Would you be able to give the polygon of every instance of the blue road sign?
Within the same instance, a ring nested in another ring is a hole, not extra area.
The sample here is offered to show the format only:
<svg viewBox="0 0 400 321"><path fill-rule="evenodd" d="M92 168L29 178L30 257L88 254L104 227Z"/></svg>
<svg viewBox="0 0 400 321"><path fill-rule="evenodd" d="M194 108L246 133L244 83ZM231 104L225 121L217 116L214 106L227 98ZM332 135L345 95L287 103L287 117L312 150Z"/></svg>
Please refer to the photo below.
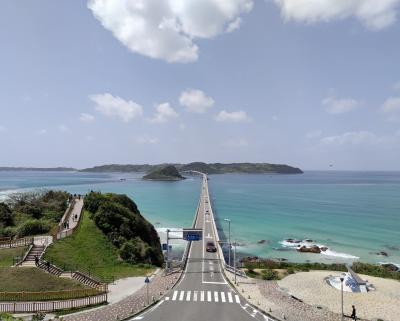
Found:
<svg viewBox="0 0 400 321"><path fill-rule="evenodd" d="M198 241L200 240L200 236L197 234L187 234L186 236L186 240L189 241Z"/></svg>
<svg viewBox="0 0 400 321"><path fill-rule="evenodd" d="M145 282L146 284L150 283L150 281L148 277L146 277Z"/></svg>
<svg viewBox="0 0 400 321"><path fill-rule="evenodd" d="M167 244L165 243L162 244L162 249L163 251L167 251Z"/></svg>

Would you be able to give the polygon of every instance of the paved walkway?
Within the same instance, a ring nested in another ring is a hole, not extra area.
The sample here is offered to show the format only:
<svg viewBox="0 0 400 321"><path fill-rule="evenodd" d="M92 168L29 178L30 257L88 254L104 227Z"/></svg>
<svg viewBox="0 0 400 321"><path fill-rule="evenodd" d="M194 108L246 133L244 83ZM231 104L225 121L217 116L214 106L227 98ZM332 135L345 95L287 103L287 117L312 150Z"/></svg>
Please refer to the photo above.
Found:
<svg viewBox="0 0 400 321"><path fill-rule="evenodd" d="M78 224L84 203L84 202L83 198L78 199L76 197L74 206L70 214L67 218L68 226L70 227L62 229L63 233L64 231L68 231L74 229Z"/></svg>
<svg viewBox="0 0 400 321"><path fill-rule="evenodd" d="M65 321L104 321L121 320L141 311L146 304L147 306L147 291L146 286L144 286L133 294L118 302L99 308L89 311L63 316ZM152 280L149 287L149 296L151 301L153 296L155 301L156 300L160 299L168 290L176 283L180 276L180 273L172 274L168 276L163 276L161 270Z"/></svg>

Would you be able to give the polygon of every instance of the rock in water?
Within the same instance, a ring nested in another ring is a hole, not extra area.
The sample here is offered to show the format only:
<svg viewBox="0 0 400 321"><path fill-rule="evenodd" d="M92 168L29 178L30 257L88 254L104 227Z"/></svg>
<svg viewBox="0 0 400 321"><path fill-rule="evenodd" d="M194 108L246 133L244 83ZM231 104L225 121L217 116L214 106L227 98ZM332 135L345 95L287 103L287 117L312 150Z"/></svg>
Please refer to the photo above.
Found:
<svg viewBox="0 0 400 321"><path fill-rule="evenodd" d="M147 180L151 180L172 181L176 181L185 179L178 171L175 166L171 165L170 165L163 167L152 172L144 176L143 175L143 179Z"/></svg>

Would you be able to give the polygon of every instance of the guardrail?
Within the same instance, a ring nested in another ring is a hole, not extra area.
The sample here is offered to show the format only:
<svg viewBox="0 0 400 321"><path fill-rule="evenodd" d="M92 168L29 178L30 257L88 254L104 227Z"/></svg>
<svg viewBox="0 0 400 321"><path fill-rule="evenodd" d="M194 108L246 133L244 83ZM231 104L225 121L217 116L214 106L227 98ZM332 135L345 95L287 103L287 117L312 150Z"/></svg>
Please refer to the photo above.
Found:
<svg viewBox="0 0 400 321"><path fill-rule="evenodd" d="M13 240L10 238L6 240L0 241L0 248L11 248L27 246L34 243L33 242L34 238L32 237L26 237L22 238Z"/></svg>
<svg viewBox="0 0 400 321"><path fill-rule="evenodd" d="M85 297L87 298L73 299L61 301L21 302L0 302L0 312L13 313L24 313L47 312L51 312L59 310L64 310L84 307L94 305L105 303L107 302L107 294L105 293L100 295Z"/></svg>
<svg viewBox="0 0 400 321"><path fill-rule="evenodd" d="M77 289L75 290L48 291L36 292L0 292L0 301L17 301L21 302L26 301L38 301L61 300L82 298L106 293L105 291L101 291L94 289Z"/></svg>
<svg viewBox="0 0 400 321"><path fill-rule="evenodd" d="M218 230L216 226L214 213L212 203L211 204L210 196L208 188L208 184L207 182L206 189L208 202L210 206L210 215L212 219L212 229L213 227L215 237L218 244L217 248L218 250L218 255L222 263L222 267L226 270L232 273L236 273L236 275L243 277L247 277L245 273L237 268L233 267L226 263L224 254L223 253L221 242L219 235ZM204 174L205 179L207 179L207 175Z"/></svg>

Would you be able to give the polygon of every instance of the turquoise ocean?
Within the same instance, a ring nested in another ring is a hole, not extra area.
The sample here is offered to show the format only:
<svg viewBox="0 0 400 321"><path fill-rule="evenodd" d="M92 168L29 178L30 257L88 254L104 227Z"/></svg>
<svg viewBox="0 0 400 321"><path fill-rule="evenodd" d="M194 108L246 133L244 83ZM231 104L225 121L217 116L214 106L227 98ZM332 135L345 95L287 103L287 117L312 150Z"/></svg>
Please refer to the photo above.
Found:
<svg viewBox="0 0 400 321"><path fill-rule="evenodd" d="M292 261L347 262L355 260L374 263L389 262L400 264L400 172L308 171L301 175L262 175L238 174L210 175L209 185L218 227L223 238L228 236L228 226L224 218L231 219L231 238L239 243L238 250L241 255L288 259ZM192 178L177 182L165 182L145 181L141 179L143 174L60 172L0 171L0 201L5 200L10 193L20 192L35 189L60 189L75 193L86 193L92 190L106 192L125 193L136 202L142 214L154 224L162 237L166 228L175 229L191 226L198 201L201 180ZM315 244L328 246L328 250L323 254L298 253L291 244L284 241L288 238L299 240L311 239ZM377 255L382 251L386 252L388 256Z"/></svg>

